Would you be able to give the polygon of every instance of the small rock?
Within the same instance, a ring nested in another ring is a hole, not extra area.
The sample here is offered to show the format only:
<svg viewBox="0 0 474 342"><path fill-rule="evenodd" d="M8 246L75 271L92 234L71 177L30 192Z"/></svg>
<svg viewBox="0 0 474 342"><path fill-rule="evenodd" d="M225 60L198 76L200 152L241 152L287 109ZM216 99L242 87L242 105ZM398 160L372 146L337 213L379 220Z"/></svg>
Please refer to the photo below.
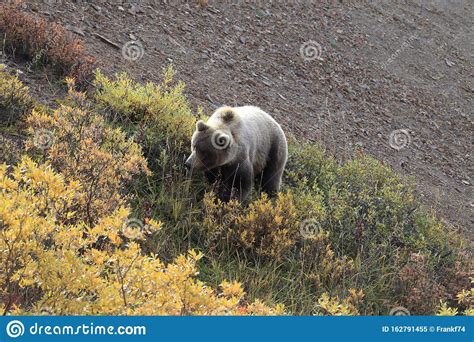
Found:
<svg viewBox="0 0 474 342"><path fill-rule="evenodd" d="M445 59L445 63L450 67L454 66L455 64L455 63L447 59Z"/></svg>
<svg viewBox="0 0 474 342"><path fill-rule="evenodd" d="M236 63L236 61L234 59L230 58L231 59L226 59L225 62L228 66L233 67Z"/></svg>
<svg viewBox="0 0 474 342"><path fill-rule="evenodd" d="M92 7L98 12L100 13L101 11L101 7L92 3L91 6Z"/></svg>
<svg viewBox="0 0 474 342"><path fill-rule="evenodd" d="M209 102L214 103L213 98L212 100L211 96L208 94L207 93L205 97Z"/></svg>
<svg viewBox="0 0 474 342"><path fill-rule="evenodd" d="M84 37L85 35L83 30L82 29L75 26L70 25L66 25L66 29L67 29L75 33Z"/></svg>
<svg viewBox="0 0 474 342"><path fill-rule="evenodd" d="M127 11L132 15L134 15L144 13L142 9L138 6L132 4L131 8Z"/></svg>

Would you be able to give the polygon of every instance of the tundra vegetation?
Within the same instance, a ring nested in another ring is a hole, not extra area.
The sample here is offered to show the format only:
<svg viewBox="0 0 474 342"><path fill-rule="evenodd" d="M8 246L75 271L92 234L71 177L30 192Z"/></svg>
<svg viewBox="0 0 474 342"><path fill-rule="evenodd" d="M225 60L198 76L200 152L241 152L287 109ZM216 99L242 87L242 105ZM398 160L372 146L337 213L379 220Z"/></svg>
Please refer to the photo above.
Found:
<svg viewBox="0 0 474 342"><path fill-rule="evenodd" d="M80 89L83 79L70 72L73 64L63 63L57 77L66 76L67 95L47 104L32 98L28 89L8 67L0 69L0 109L2 117L0 132L0 307L2 314L223 315L270 315L293 314L322 315L369 315L388 314L392 308L402 306L414 314L470 315L474 314L470 242L421 203L414 190L413 180L403 179L382 162L365 155L357 155L342 164L316 144L289 137L289 158L281 192L273 199L254 190L248 205L218 200L203 178L189 176L184 164L195 122L204 116L204 110L193 111L186 100L183 83L174 80L172 66L165 67L161 84L137 84L125 74L107 76L97 69L87 92ZM49 48L48 41L33 33L37 28L22 17L5 15L0 18L0 28L10 49L28 43L27 58L34 58L31 52ZM82 50L75 44L63 44L63 54L82 60L83 56L67 49ZM45 55L45 64L56 67L55 56Z"/></svg>

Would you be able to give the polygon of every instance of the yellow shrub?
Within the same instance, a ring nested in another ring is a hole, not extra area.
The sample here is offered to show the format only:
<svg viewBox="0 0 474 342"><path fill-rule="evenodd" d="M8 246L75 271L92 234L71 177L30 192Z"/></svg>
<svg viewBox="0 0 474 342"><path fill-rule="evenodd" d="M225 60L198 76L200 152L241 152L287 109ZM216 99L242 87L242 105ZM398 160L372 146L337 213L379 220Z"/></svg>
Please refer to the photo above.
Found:
<svg viewBox="0 0 474 342"><path fill-rule="evenodd" d="M207 249L223 248L221 241L231 242L228 248L232 249L236 247L234 243L251 255L255 253L260 256L264 256L271 260L289 260L293 266L298 267L314 289L334 289L343 287L343 278L351 275L354 268L354 262L350 257L338 255L334 252L329 236L329 232L322 230L319 224L325 217L325 213L319 202L318 196L313 194L311 201L303 192L299 193L299 198L295 198L291 192L278 193L277 199L272 200L265 194L245 207L235 200L224 204L211 193L206 194L204 200L205 214L203 222L204 233L206 241L205 245Z"/></svg>
<svg viewBox="0 0 474 342"><path fill-rule="evenodd" d="M3 134L0 131L0 163L14 164L18 163L21 158L23 151L21 143L19 143L19 139L15 136L10 136L7 134Z"/></svg>
<svg viewBox="0 0 474 342"><path fill-rule="evenodd" d="M441 301L438 310L437 315L442 316L454 316L460 313L467 316L474 316L474 286L469 289L464 289L459 292L456 297L459 306L466 308L462 311L457 308L453 308L448 306L446 302ZM474 284L474 277L470 277L471 284Z"/></svg>
<svg viewBox="0 0 474 342"><path fill-rule="evenodd" d="M273 202L264 192L261 197L255 201L249 204L248 208L241 207L239 203L235 201L224 203L214 197L212 193L207 194L204 200L206 215L204 221L207 238L212 242L219 235L229 233L246 249L252 250L261 255L279 258L290 248L294 245L299 236L299 221L292 194L289 192L278 194L277 199Z"/></svg>
<svg viewBox="0 0 474 342"><path fill-rule="evenodd" d="M143 173L150 174L140 146L126 137L125 133L119 129L110 127L101 116L90 110L62 105L50 115L34 109L27 119L31 136L26 145L27 149L34 150L42 150L50 161L53 167L64 174L66 178L80 181L83 186L85 194L84 203L79 214L91 226L101 214L109 214L125 202L122 195L124 186L131 181L133 176ZM69 97L77 103L84 102L84 94L75 92L70 86Z"/></svg>
<svg viewBox="0 0 474 342"><path fill-rule="evenodd" d="M343 279L352 275L354 270L354 263L352 259L346 256L337 256L334 251L328 238L328 234L320 233L318 236L312 237L304 242L300 254L302 263L302 267L305 272L306 278L310 280L314 289L335 289L344 287Z"/></svg>
<svg viewBox="0 0 474 342"><path fill-rule="evenodd" d="M240 241L248 248L254 248L259 254L268 256L279 257L289 248L293 246L298 236L298 218L291 193L279 193L274 204L264 193L261 198L250 204L248 209L244 215L238 217L236 221Z"/></svg>
<svg viewBox="0 0 474 342"><path fill-rule="evenodd" d="M145 255L138 244L123 237L119 231L130 212L122 206L112 214L101 217L96 225L90 227L78 218L75 211L87 194L79 183L74 181L66 182L63 176L54 172L49 164L38 165L26 157L9 173L5 164L0 166L0 262L4 268L0 275L0 295L3 313L24 314L61 314L160 315L263 314L283 314L283 306L269 307L258 301L248 305L242 303L244 292L238 283L222 282L220 292L214 291L195 278L198 273L196 263L203 255L190 251L187 256L178 256L173 263L165 265L154 255ZM160 223L150 219L148 225L153 230L160 229ZM98 247L95 243L100 239L105 242Z"/></svg>
<svg viewBox="0 0 474 342"><path fill-rule="evenodd" d="M19 81L18 77L10 75L9 73L5 71L5 66L0 63L0 121L2 125L6 123L7 124L20 120L26 113L32 104L32 100L29 94L29 89Z"/></svg>
<svg viewBox="0 0 474 342"><path fill-rule="evenodd" d="M319 307L323 309L325 315L326 314L337 316L346 316L359 315L356 305L364 298L364 292L361 290L349 289L349 296L341 300L338 296L330 297L327 293L323 293L318 300Z"/></svg>

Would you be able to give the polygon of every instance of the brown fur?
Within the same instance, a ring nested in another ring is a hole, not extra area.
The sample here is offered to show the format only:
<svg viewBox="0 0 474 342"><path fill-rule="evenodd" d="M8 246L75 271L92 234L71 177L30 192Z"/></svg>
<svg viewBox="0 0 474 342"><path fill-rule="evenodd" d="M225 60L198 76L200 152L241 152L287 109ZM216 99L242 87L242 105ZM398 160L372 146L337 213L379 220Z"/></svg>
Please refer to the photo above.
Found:
<svg viewBox="0 0 474 342"><path fill-rule="evenodd" d="M191 147L192 152L186 163L192 169L205 171L207 177L210 182L220 181L221 191L220 195L223 200L234 198L244 201L248 196L254 183L254 179L258 179L263 190L270 194L276 193L280 187L282 175L287 159L287 144L285 136L279 124L269 115L257 107L250 106L238 107L231 107L225 106L216 110L206 123L198 121L192 138Z"/></svg>

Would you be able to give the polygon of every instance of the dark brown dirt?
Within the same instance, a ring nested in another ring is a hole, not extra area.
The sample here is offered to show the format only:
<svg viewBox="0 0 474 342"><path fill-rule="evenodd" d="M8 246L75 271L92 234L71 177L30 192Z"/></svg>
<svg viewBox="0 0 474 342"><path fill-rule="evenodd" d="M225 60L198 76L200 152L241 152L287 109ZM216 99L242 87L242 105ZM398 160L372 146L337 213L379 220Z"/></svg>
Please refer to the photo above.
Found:
<svg viewBox="0 0 474 342"><path fill-rule="evenodd" d="M473 145L473 23L474 3L469 0L453 0L413 1L406 5L399 1L256 1L210 1L208 6L202 7L195 1L135 1L137 2L89 1L28 1L24 8L67 26L84 40L88 52L97 57L99 67L109 74L125 70L137 81L159 81L163 66L173 62L178 78L186 82L188 95L193 109L200 105L209 113L218 105L258 105L275 116L287 130L302 138L319 143L342 160L362 151L388 163L401 174L414 177L426 204L433 207L448 223L462 228L472 234L474 202L472 149ZM143 46L144 56L136 62L124 59L120 47L132 40L138 40ZM389 142L391 131L405 129L412 141L398 150L391 147ZM301 54L301 45L309 41L321 45L320 59L305 60ZM39 94L51 94L55 88L37 80L28 79L29 85ZM97 34L117 44L119 48L105 42Z"/></svg>

